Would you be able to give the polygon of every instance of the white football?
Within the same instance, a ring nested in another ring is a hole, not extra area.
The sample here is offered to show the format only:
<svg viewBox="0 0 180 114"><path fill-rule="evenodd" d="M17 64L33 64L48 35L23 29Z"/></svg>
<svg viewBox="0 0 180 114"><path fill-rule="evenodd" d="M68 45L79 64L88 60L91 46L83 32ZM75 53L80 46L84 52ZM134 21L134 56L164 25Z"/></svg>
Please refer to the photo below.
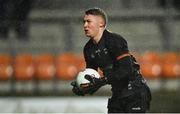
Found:
<svg viewBox="0 0 180 114"><path fill-rule="evenodd" d="M85 79L85 75L89 75L93 76L97 78L100 78L100 74L95 70L90 68L87 68L83 71L79 72L76 78L76 82L78 87L80 88L86 86L87 86L88 83L90 83L89 80Z"/></svg>

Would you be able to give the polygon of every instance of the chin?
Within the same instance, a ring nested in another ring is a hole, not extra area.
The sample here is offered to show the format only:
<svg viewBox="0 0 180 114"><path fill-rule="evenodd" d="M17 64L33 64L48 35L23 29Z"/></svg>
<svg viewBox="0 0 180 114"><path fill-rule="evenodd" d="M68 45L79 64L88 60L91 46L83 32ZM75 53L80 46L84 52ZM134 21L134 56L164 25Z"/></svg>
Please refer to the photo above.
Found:
<svg viewBox="0 0 180 114"><path fill-rule="evenodd" d="M88 34L84 34L88 37L90 37L92 36Z"/></svg>

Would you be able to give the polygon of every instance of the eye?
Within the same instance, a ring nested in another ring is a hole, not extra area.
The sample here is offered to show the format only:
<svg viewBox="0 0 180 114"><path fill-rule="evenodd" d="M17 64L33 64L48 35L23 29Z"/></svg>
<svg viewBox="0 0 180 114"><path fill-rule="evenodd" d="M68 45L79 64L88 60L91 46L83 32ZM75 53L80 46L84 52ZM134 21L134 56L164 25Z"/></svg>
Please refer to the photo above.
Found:
<svg viewBox="0 0 180 114"><path fill-rule="evenodd" d="M85 20L83 21L84 25L85 23L89 23L88 24L92 22L91 20Z"/></svg>
<svg viewBox="0 0 180 114"><path fill-rule="evenodd" d="M91 21L89 20L85 21L89 23Z"/></svg>

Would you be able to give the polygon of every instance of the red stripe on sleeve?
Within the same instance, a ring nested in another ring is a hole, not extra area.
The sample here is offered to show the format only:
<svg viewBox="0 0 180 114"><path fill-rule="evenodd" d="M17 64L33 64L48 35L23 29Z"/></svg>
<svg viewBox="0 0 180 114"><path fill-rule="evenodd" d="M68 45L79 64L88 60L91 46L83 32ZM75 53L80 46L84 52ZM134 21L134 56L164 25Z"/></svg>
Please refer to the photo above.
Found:
<svg viewBox="0 0 180 114"><path fill-rule="evenodd" d="M130 56L132 55L130 53L126 53L124 54L123 54L117 57L116 60L119 60L125 57Z"/></svg>

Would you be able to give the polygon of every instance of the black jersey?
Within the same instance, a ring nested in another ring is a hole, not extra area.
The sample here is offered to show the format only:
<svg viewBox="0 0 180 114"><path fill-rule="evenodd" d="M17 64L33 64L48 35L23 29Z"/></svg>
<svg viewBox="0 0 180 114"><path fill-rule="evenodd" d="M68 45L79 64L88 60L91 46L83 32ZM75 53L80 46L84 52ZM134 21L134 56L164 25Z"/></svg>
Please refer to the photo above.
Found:
<svg viewBox="0 0 180 114"><path fill-rule="evenodd" d="M104 30L102 37L98 43L96 43L91 39L87 42L84 48L84 55L86 63L86 67L88 68L92 68L96 70L99 68L103 71L104 75L108 77L110 82L109 82L112 86L112 92L114 93L123 91L122 90L122 89L127 87L129 81L134 79L135 75L134 71L138 69L140 69L134 63L135 61L129 53L128 46L126 40L121 36L117 34L109 32L110 31Z"/></svg>

